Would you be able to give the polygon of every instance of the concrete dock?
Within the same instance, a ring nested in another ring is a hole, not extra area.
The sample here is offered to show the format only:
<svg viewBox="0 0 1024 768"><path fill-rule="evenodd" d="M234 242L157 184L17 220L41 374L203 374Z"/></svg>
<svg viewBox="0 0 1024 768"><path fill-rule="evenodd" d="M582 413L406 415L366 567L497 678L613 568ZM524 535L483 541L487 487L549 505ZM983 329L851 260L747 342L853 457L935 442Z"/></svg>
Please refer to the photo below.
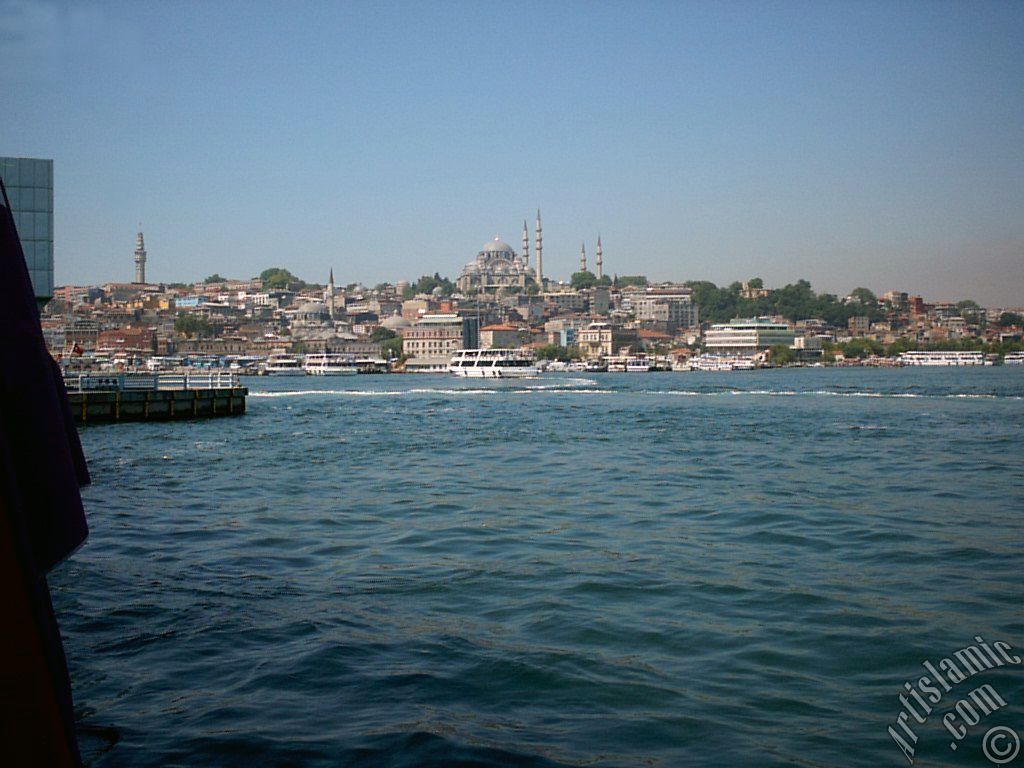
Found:
<svg viewBox="0 0 1024 768"><path fill-rule="evenodd" d="M69 400L76 423L83 424L130 421L147 421L209 418L245 414L247 389L238 384L237 378L228 374L151 375L139 374L119 374L121 375L65 377Z"/></svg>

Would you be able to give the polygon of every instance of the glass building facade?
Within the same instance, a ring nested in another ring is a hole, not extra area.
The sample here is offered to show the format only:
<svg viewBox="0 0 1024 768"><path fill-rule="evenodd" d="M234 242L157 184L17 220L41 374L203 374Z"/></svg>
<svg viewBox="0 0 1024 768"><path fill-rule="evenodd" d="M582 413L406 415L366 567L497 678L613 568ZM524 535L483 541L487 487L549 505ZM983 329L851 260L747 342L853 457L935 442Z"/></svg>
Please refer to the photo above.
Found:
<svg viewBox="0 0 1024 768"><path fill-rule="evenodd" d="M52 298L54 278L53 237L53 161L46 159L0 157L0 174L9 197L14 218L37 299L42 303Z"/></svg>

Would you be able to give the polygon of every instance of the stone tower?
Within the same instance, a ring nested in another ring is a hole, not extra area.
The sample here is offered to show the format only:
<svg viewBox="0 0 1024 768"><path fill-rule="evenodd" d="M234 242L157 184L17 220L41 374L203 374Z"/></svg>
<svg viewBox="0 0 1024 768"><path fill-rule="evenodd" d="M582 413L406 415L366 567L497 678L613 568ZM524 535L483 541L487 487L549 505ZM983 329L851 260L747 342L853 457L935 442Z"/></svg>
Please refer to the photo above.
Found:
<svg viewBox="0 0 1024 768"><path fill-rule="evenodd" d="M134 253L135 269L135 283L146 283L145 271L146 265L147 253L144 244L144 239L143 234L140 230L137 234L136 245Z"/></svg>

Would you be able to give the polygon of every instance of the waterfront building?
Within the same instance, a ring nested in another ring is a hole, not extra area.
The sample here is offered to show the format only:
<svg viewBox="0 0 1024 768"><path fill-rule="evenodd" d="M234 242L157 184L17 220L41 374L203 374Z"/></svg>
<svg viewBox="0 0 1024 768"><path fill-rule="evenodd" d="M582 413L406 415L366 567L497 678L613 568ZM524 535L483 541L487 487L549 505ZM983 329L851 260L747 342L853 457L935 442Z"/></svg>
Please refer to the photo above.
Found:
<svg viewBox="0 0 1024 768"><path fill-rule="evenodd" d="M37 301L42 308L52 297L54 285L53 220L53 159L0 157L0 174L9 199L12 213Z"/></svg>
<svg viewBox="0 0 1024 768"><path fill-rule="evenodd" d="M576 316L553 318L544 324L544 329L546 336L546 343L564 347L576 346L578 332L589 324L586 319Z"/></svg>
<svg viewBox="0 0 1024 768"><path fill-rule="evenodd" d="M692 292L687 288L664 287L650 287L643 289L622 291L621 307L633 313L638 322L652 322L664 324L673 331L678 328L692 328L698 326L699 316L698 306L692 301Z"/></svg>
<svg viewBox="0 0 1024 768"><path fill-rule="evenodd" d="M493 324L482 327L480 331L480 348L485 349L499 348L504 349L511 349L520 346L519 337L520 329L515 326L506 324Z"/></svg>
<svg viewBox="0 0 1024 768"><path fill-rule="evenodd" d="M795 333L786 323L775 322L767 318L756 318L742 319L736 318L725 324L714 324L705 334L704 346L708 351L715 352L753 355L780 343L790 348L794 343Z"/></svg>
<svg viewBox="0 0 1024 768"><path fill-rule="evenodd" d="M408 359L407 370L446 371L449 360L456 350L466 348L476 348L479 344L479 334L474 317L463 317L455 313L437 313L422 316L413 326L402 330L403 353Z"/></svg>
<svg viewBox="0 0 1024 768"><path fill-rule="evenodd" d="M605 322L592 322L585 328L579 329L576 335L577 341L576 345L587 359L594 359L614 356L624 347L636 344L637 340L636 332L618 327Z"/></svg>
<svg viewBox="0 0 1024 768"><path fill-rule="evenodd" d="M528 281L533 279L534 272L527 262L525 256L516 254L513 248L496 236L492 241L485 244L475 259L464 267L457 281L458 290L464 294L476 291L493 292L503 288L517 287L524 290Z"/></svg>

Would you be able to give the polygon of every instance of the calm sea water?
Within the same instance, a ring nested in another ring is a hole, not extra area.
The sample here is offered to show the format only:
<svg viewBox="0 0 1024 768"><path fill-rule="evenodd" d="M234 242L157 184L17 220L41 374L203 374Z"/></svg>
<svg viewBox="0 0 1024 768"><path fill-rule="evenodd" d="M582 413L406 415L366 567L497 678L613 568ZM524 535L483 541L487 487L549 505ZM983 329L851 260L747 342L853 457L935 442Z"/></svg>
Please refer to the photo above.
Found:
<svg viewBox="0 0 1024 768"><path fill-rule="evenodd" d="M94 426L81 431L95 483L84 492L92 531L88 543L51 579L72 670L78 716L97 755L96 729L121 739L95 763L102 766L576 765L599 766L871 766L908 764L890 736L903 683L979 635L1024 647L1024 369L792 370L714 374L552 375L522 382L464 382L437 375L253 380L247 416L189 423ZM1024 667L1006 667L983 675L1011 705L972 730L954 753L937 714L919 728L918 765L986 765L978 743L986 726L1003 722L1024 731Z"/></svg>

